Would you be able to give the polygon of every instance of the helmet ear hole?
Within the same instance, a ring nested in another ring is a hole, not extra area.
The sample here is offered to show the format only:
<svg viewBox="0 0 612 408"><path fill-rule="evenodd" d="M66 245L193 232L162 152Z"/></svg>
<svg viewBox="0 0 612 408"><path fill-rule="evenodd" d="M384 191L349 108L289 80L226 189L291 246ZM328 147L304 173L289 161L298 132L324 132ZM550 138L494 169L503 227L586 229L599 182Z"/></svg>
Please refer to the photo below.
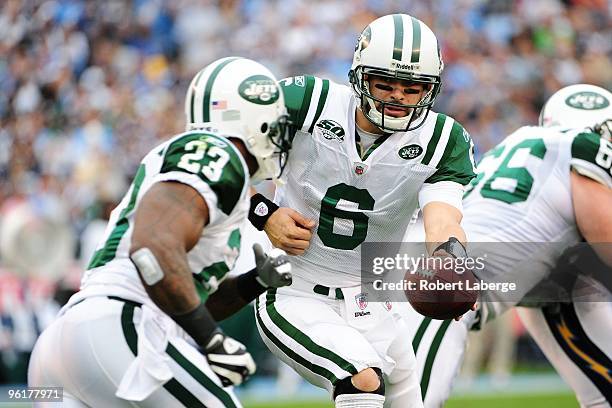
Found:
<svg viewBox="0 0 612 408"><path fill-rule="evenodd" d="M269 123L266 122L262 123L262 124L260 128L262 134L266 134L269 128L268 124Z"/></svg>

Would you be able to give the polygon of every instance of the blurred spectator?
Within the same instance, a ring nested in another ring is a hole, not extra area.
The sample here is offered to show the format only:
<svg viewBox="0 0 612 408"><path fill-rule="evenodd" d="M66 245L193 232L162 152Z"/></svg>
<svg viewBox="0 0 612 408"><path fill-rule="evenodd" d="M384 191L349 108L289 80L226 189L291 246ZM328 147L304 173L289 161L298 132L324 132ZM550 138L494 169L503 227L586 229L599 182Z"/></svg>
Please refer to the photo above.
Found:
<svg viewBox="0 0 612 408"><path fill-rule="evenodd" d="M363 26L379 15L400 11L414 14L430 24L439 37L446 65L443 92L436 109L448 112L464 124L476 140L480 154L518 126L535 123L541 103L558 87L583 80L609 88L612 83L610 23L606 2L549 0L510 2L495 0L445 0L433 2L411 0L402 3L401 11L393 1L290 0L284 1L242 0L153 0L94 2L79 0L6 0L0 10L0 140L0 200L15 195L37 194L42 183L47 192L68 203L72 225L78 234L95 214L91 211L107 199L101 183L123 185L133 174L139 158L157 142L183 129L183 97L188 80L201 67L215 58L232 54L255 58L271 66L280 76L310 72L345 83L356 38Z"/></svg>

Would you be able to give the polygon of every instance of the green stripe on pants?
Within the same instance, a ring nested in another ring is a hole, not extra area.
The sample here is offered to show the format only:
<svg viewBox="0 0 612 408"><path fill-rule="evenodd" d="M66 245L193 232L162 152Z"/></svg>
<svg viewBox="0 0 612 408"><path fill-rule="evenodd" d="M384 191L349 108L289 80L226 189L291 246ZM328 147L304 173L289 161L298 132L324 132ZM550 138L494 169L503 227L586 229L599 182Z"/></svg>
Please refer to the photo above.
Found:
<svg viewBox="0 0 612 408"><path fill-rule="evenodd" d="M269 340L273 343L289 358L314 373L329 380L333 385L339 380L332 372L305 359L284 344L275 336L271 332L265 325L259 311L260 304L259 297L256 300L256 316L259 326Z"/></svg>
<svg viewBox="0 0 612 408"><path fill-rule="evenodd" d="M311 338L294 326L279 313L274 304L276 297L276 289L268 290L266 306L268 314L273 323L278 327L287 335L303 346L312 353L318 356L329 360L342 369L353 374L357 374L357 370L352 364L335 353L315 343Z"/></svg>
<svg viewBox="0 0 612 408"><path fill-rule="evenodd" d="M425 318L424 318L419 327L417 331L413 340L412 345L415 355L417 354L418 348L426 330L431 322L432 318L427 317Z"/></svg>
<svg viewBox="0 0 612 408"><path fill-rule="evenodd" d="M121 319L121 323L124 336L127 343L135 357L137 354L137 349L138 337L133 320L135 305L130 303L125 303L122 310ZM165 383L163 387L186 407L206 407L200 400L174 378ZM167 350L169 355L201 384L212 393L216 396L218 391L211 389L202 383L201 379L194 375L186 368L169 352L171 347L175 350L173 346L169 344ZM225 405L228 407L235 407L229 395L220 389L227 397L230 401L232 405ZM220 388L209 379L207 378L215 387ZM205 378L205 374L196 369ZM177 354L184 359L185 358L176 351ZM225 399L219 398L219 399L225 403Z"/></svg>
<svg viewBox="0 0 612 408"><path fill-rule="evenodd" d="M424 400L427 392L431 375L431 371L434 363L437 352L443 339L445 333L452 321L452 319L443 322L438 330L435 335L431 345L426 359L420 386L423 400Z"/></svg>

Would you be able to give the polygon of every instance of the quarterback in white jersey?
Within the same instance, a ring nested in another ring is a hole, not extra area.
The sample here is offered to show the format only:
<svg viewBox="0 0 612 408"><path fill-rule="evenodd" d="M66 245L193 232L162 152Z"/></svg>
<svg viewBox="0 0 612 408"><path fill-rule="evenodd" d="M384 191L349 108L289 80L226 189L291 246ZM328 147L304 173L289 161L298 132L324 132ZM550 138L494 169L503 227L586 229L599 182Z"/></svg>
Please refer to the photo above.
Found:
<svg viewBox="0 0 612 408"><path fill-rule="evenodd" d="M585 263L590 276L601 270L608 281L611 268L612 217L608 209L612 202L612 144L609 139L612 120L612 94L604 89L589 85L575 85L564 88L551 97L542 111L541 127L522 127L484 155L478 166L478 173L465 196L463 225L469 240L471 256L487 255L486 266L475 274L486 282L513 282L518 289L513 292L490 291L475 316L465 316L461 324L449 328L442 322L433 322L412 311L405 312L411 325L422 381L429 384L429 392L423 396L428 407L441 406L447 398L462 359L468 328L476 328L516 305L526 305L518 310L529 331L560 374L572 388L582 406L609 407L612 396L612 296L595 278L582 276ZM597 254L583 251L582 241L590 242ZM412 240L417 236L409 232L407 239ZM586 281L589 297L584 297Z"/></svg>
<svg viewBox="0 0 612 408"><path fill-rule="evenodd" d="M240 407L231 387L237 385L254 372L255 364L244 346L224 334L215 323L248 303L267 288L291 284L290 267L286 255L272 253L269 258L256 248L257 268L237 278L226 278L238 255L242 230L249 205L249 181L278 176L289 146L289 134L286 130L287 117L282 94L269 70L254 61L236 57L217 60L199 72L192 81L186 100L187 130L156 147L142 160L129 190L112 214L102 243L94 255L82 280L81 290L70 299L58 318L39 338L32 355L28 377L29 386L63 386L64 406L126 407L131 406L156 407L184 406L193 407ZM214 108L222 102L223 110Z"/></svg>
<svg viewBox="0 0 612 408"><path fill-rule="evenodd" d="M435 34L422 22L404 13L380 17L364 29L358 42L349 76L352 88L309 75L291 77L280 82L291 119L296 129L284 184L277 189L275 204L257 194L252 199L250 219L256 227L265 229L273 244L297 256L292 259L294 281L291 287L269 291L257 301L257 321L263 339L273 352L309 381L330 391L337 407L380 407L385 400L391 407L409 407L422 405L414 370L414 356L404 335L405 327L389 302L374 302L360 291L362 243L400 241L417 206L424 208L429 253L455 256L465 239L461 226L461 198L465 186L474 176L471 139L461 125L450 117L430 110L440 89L440 74L443 66ZM382 373L388 381L385 389Z"/></svg>

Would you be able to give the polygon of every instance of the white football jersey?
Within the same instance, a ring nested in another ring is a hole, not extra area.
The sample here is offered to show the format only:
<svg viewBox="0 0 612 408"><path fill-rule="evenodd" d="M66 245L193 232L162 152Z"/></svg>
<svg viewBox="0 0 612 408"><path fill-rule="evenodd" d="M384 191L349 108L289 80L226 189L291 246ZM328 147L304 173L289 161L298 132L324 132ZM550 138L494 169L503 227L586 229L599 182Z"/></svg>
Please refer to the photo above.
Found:
<svg viewBox="0 0 612 408"><path fill-rule="evenodd" d="M155 182L172 181L187 184L199 192L206 202L209 212L209 223L205 226L198 242L187 254L188 262L193 272L194 283L203 301L214 291L234 264L239 252L241 232L249 208L248 187L249 178L247 166L238 150L224 137L210 129L183 133L156 147L144 157L128 191L118 206L113 210L102 241L94 254L82 279L81 291L71 299L71 303L88 296L111 295L144 303L151 303L139 278L137 270L129 258L129 252L135 212L142 198Z"/></svg>
<svg viewBox="0 0 612 408"><path fill-rule="evenodd" d="M294 138L285 176L286 184L277 190L276 201L281 206L292 208L316 222L309 248L303 256L292 257L293 273L309 281L333 287L345 287L359 285L361 244L365 242L400 242L418 203L418 194L424 184L442 181L453 181L465 185L473 178L472 141L461 125L450 117L431 111L423 126L411 132L398 132L380 137L363 153L358 146L355 125L355 111L358 101L349 87L311 76L298 76L281 80L288 111L295 126L299 129Z"/></svg>
<svg viewBox="0 0 612 408"><path fill-rule="evenodd" d="M517 303L521 297L547 277L563 251L569 247L582 241L577 226L573 209L570 180L571 169L608 187L612 187L612 144L587 130L574 130L558 128L523 127L507 137L504 141L484 155L477 169L477 176L470 185L464 197L464 218L462 224L466 232L471 257L487 254L487 266L478 277L488 281L518 283L519 293L493 294L492 300ZM503 310L488 316L488 320ZM503 309L512 305L507 303Z"/></svg>

